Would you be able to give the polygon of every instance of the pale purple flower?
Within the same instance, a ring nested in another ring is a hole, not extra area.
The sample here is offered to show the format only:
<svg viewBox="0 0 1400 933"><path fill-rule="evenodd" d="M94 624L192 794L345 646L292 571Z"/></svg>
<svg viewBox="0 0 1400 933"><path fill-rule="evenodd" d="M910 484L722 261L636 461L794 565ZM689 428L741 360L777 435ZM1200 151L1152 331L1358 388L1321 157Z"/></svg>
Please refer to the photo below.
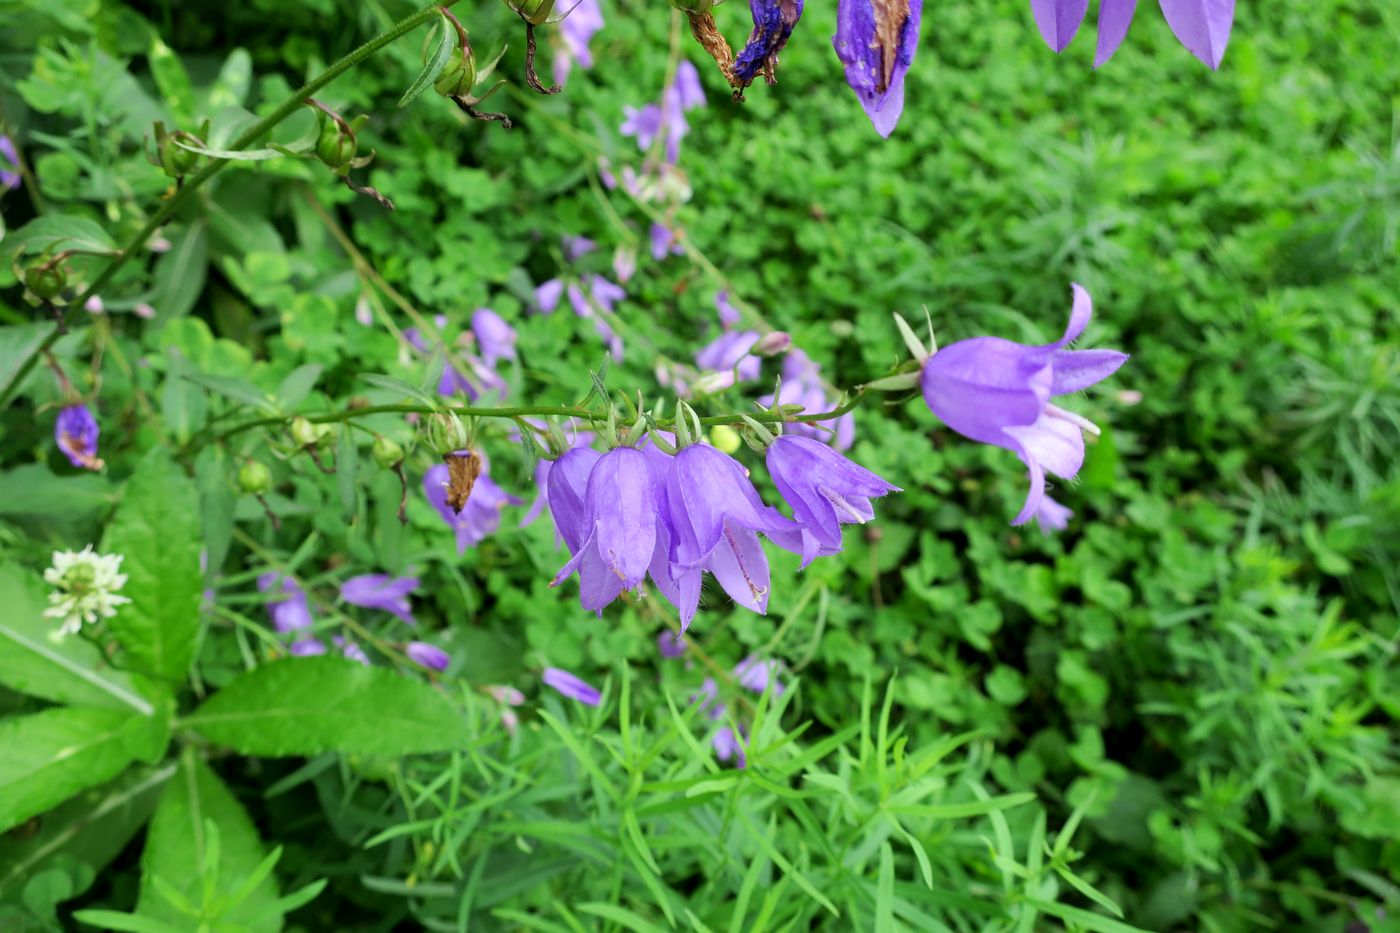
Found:
<svg viewBox="0 0 1400 933"><path fill-rule="evenodd" d="M776 439L766 452L766 465L779 492L792 508L795 519L802 525L802 553L805 567L815 556L838 552L842 545L841 524L864 523L874 519L874 510L870 500L900 490L870 471L854 463L826 444L808 437L785 435Z"/></svg>
<svg viewBox="0 0 1400 933"><path fill-rule="evenodd" d="M372 326L373 322L373 312L372 307L367 297L363 294L358 297L354 307L354 316L356 320L361 326L368 327Z"/></svg>
<svg viewBox="0 0 1400 933"><path fill-rule="evenodd" d="M680 657L685 654L685 644L683 636L669 630L665 630L660 633L657 640L659 653L665 658L672 659Z"/></svg>
<svg viewBox="0 0 1400 933"><path fill-rule="evenodd" d="M543 673L542 680L544 684L554 689L564 696L590 706L598 706L601 701L601 695L599 691L571 673L557 668L549 667Z"/></svg>
<svg viewBox="0 0 1400 933"><path fill-rule="evenodd" d="M389 612L411 626L416 624L412 615L408 595L418 587L420 580L416 577L395 578L382 573L356 576L348 579L341 585L340 595L345 601L354 605Z"/></svg>
<svg viewBox="0 0 1400 933"><path fill-rule="evenodd" d="M90 409L82 403L63 408L58 414L55 424L55 441L60 451L64 453L75 467L91 470L100 470L104 464L97 456L100 428Z"/></svg>
<svg viewBox="0 0 1400 933"><path fill-rule="evenodd" d="M803 0L749 0L754 26L746 44L737 55L733 67L734 74L746 83L752 82L770 63L775 65L778 53L784 48L803 10Z"/></svg>
<svg viewBox="0 0 1400 933"><path fill-rule="evenodd" d="M624 120L619 129L621 135L635 138L640 151L645 153L652 145L662 129L662 110L658 104L648 104L640 109L626 105L623 106Z"/></svg>
<svg viewBox="0 0 1400 933"><path fill-rule="evenodd" d="M552 314L556 308L565 288L564 282L559 277L545 281L534 289L535 305L540 314Z"/></svg>
<svg viewBox="0 0 1400 933"><path fill-rule="evenodd" d="M726 762L733 758L735 759L735 766L740 769L746 768L746 757L741 737L736 736L732 728L724 726L712 738L712 746L718 759Z"/></svg>
<svg viewBox="0 0 1400 933"><path fill-rule="evenodd" d="M270 591L280 594L274 598L269 598L266 607L275 629L281 634L312 628L313 622L305 592L295 581L274 571L260 575L256 581L260 592L266 593Z"/></svg>
<svg viewBox="0 0 1400 933"><path fill-rule="evenodd" d="M978 337L960 341L938 351L925 362L920 382L928 408L953 430L973 440L1013 450L1029 470L1030 487L1024 506L1012 524L1020 525L1041 513L1045 492L1045 472L1067 480L1075 478L1084 458L1083 430L1098 431L1091 423L1050 403L1052 397L1077 392L1109 377L1129 358L1114 350L1071 350L1066 347L1086 329L1093 311L1089 294L1074 283L1071 317L1062 339L1048 345L1030 346L995 337ZM1051 527L1064 516L1050 508L1046 519Z"/></svg>
<svg viewBox="0 0 1400 933"><path fill-rule="evenodd" d="M152 305L144 302L136 304L133 309L133 313L138 317L149 320L156 318L156 312Z"/></svg>
<svg viewBox="0 0 1400 933"><path fill-rule="evenodd" d="M683 113L706 106L706 99L698 70L692 62L683 59L679 63L674 81L663 96L668 97L667 104Z"/></svg>
<svg viewBox="0 0 1400 933"><path fill-rule="evenodd" d="M665 225L657 223L652 223L649 232L650 251L654 260L661 261L669 255L683 255L684 251L673 231Z"/></svg>
<svg viewBox="0 0 1400 933"><path fill-rule="evenodd" d="M717 292L715 296L715 303L718 317L722 327L728 329L738 324L742 318L741 313L729 302L729 293L726 288Z"/></svg>
<svg viewBox="0 0 1400 933"><path fill-rule="evenodd" d="M516 350L517 332L500 315L488 308L479 308L472 315L471 324L484 364L493 368L500 359L516 360Z"/></svg>
<svg viewBox="0 0 1400 933"><path fill-rule="evenodd" d="M1088 0L1030 0L1033 17L1044 41L1057 53L1063 50L1071 41L1079 29L1088 7ZM1101 16L1103 6L1110 5L1101 1Z"/></svg>
<svg viewBox="0 0 1400 933"><path fill-rule="evenodd" d="M572 556L550 583L557 586L577 570L580 580L580 600L584 608L599 612L622 592L638 587L649 573L662 593L675 602L667 561L672 534L666 520L662 482L647 452L622 446L601 455L590 449L573 449L560 458L549 477L549 504L558 528Z"/></svg>
<svg viewBox="0 0 1400 933"><path fill-rule="evenodd" d="M904 104L904 81L918 44L922 0L838 0L837 29L833 42L838 57L845 67L846 78L879 134L887 138L899 120Z"/></svg>
<svg viewBox="0 0 1400 933"><path fill-rule="evenodd" d="M563 52L555 56L553 68L554 82L559 85L565 82L574 62L583 68L592 68L593 58L589 45L593 37L605 24L598 0L577 0L565 19L560 23L560 31L564 46Z"/></svg>
<svg viewBox="0 0 1400 933"><path fill-rule="evenodd" d="M1158 0L1162 13L1177 39L1194 56L1212 69L1219 69L1232 29L1236 0ZM1044 41L1057 53L1063 50L1075 36L1087 12L1088 0L1030 0L1035 23ZM1138 0L1100 0L1097 25L1097 41L1094 68L1101 67L1111 59L1125 38L1134 16Z"/></svg>
<svg viewBox="0 0 1400 933"><path fill-rule="evenodd" d="M540 459L535 466L534 477L536 496L525 516L520 520L519 527L526 527L539 517L548 506L548 478L555 462L547 459ZM588 448L594 443L595 435L590 431L577 431L570 443L571 448Z"/></svg>
<svg viewBox="0 0 1400 933"><path fill-rule="evenodd" d="M761 501L742 465L716 448L703 444L693 444L676 453L666 479L666 500L675 541L671 555L671 570L683 632L688 626L698 606L701 570L710 572L734 602L760 614L765 613L771 586L768 561L757 534L794 536L801 527Z"/></svg>
<svg viewBox="0 0 1400 933"><path fill-rule="evenodd" d="M21 183L20 167L18 153L12 140L7 136L0 135L0 195L6 191L18 188Z"/></svg>
<svg viewBox="0 0 1400 933"><path fill-rule="evenodd" d="M105 306L102 299L99 295L93 295L84 302L84 309L90 313L95 314L102 314L105 310Z"/></svg>
<svg viewBox="0 0 1400 933"><path fill-rule="evenodd" d="M297 657L318 656L326 654L327 649L324 643L318 639L312 638L303 638L292 642L288 649L289 654Z"/></svg>
<svg viewBox="0 0 1400 933"><path fill-rule="evenodd" d="M738 381L751 381L759 378L761 361L750 352L761 336L755 331L724 331L723 333L696 353L695 358L696 365L702 369L727 376L726 384L719 387L726 388Z"/></svg>
<svg viewBox="0 0 1400 933"><path fill-rule="evenodd" d="M423 483L425 493L429 501L437 510L445 522L454 529L459 554L464 553L467 548L476 545L499 528L503 508L507 505L522 505L524 500L504 492L489 476L489 465L483 460L482 471L476 480L466 505L460 512L455 514L447 503L445 484L448 478L448 468L442 464L436 464L425 473Z"/></svg>
<svg viewBox="0 0 1400 933"><path fill-rule="evenodd" d="M570 304L577 316L587 318L594 317L595 307L609 313L613 313L615 304L626 297L626 291L600 274L591 274L581 282L569 284L566 289ZM583 291L586 284L587 294Z"/></svg>
<svg viewBox="0 0 1400 933"><path fill-rule="evenodd" d="M463 372L451 362L445 363L437 388L439 394L448 397L463 393L473 402L492 392L504 399L507 389L506 384L486 361L472 353L464 353L459 355L469 368L469 372ZM428 351L427 341L415 326L403 330L403 337L413 346L421 351ZM435 324L440 329L447 325L446 316L435 317Z"/></svg>
<svg viewBox="0 0 1400 933"><path fill-rule="evenodd" d="M770 393L757 400L762 406L769 407L776 403L784 405L802 405L804 414L816 414L831 410L834 406L822 385L819 368L800 349L793 349L785 356L782 373L782 382L777 399ZM848 450L854 442L854 414L849 411L837 418L813 423L796 422L785 425L785 431L789 434L811 438L831 444L839 451Z"/></svg>
<svg viewBox="0 0 1400 933"><path fill-rule="evenodd" d="M594 251L597 247L597 243L588 237L577 235L566 235L561 236L561 242L565 260L570 263L574 263L584 256Z"/></svg>
<svg viewBox="0 0 1400 933"><path fill-rule="evenodd" d="M341 651L342 655L346 658L366 666L370 666L370 660L361 647L353 641L336 635L332 641Z"/></svg>
<svg viewBox="0 0 1400 933"><path fill-rule="evenodd" d="M451 663L451 657L440 648L429 643L418 641L410 641L405 648L405 655L413 662L423 667L440 672L444 671Z"/></svg>
<svg viewBox="0 0 1400 933"><path fill-rule="evenodd" d="M775 659L761 660L753 656L749 656L739 663L733 671L741 686L755 693L763 694L772 682L774 696L781 696L786 688L778 679L777 675L781 669L781 663Z"/></svg>
<svg viewBox="0 0 1400 933"><path fill-rule="evenodd" d="M1168 24L1179 41L1198 59L1213 69L1218 69L1226 49L1232 28L1235 9L1235 0L1159 0L1159 5Z"/></svg>
<svg viewBox="0 0 1400 933"><path fill-rule="evenodd" d="M1073 516L1073 511L1054 500L1047 494L1042 499L1037 509L1035 517L1043 533L1048 535L1066 528L1069 520Z"/></svg>
<svg viewBox="0 0 1400 933"><path fill-rule="evenodd" d="M614 252L613 263L613 269L618 282L626 284L635 273L637 268L637 253L634 247L619 245Z"/></svg>

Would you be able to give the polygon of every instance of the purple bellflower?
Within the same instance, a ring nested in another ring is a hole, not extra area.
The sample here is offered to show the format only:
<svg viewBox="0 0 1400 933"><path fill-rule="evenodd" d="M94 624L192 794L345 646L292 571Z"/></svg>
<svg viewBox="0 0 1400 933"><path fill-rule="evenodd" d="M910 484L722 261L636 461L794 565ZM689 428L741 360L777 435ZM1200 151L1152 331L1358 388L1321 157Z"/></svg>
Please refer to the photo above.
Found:
<svg viewBox="0 0 1400 933"><path fill-rule="evenodd" d="M370 659L358 644L341 636L336 636L332 639L336 647L340 649L342 655L346 658L366 666L371 666Z"/></svg>
<svg viewBox="0 0 1400 933"><path fill-rule="evenodd" d="M471 325L485 366L494 368L500 359L516 360L517 332L500 315L488 308L479 308L472 314Z"/></svg>
<svg viewBox="0 0 1400 933"><path fill-rule="evenodd" d="M557 668L550 667L545 669L542 676L542 682L567 697L583 704L596 707L601 703L601 695L598 690L571 673Z"/></svg>
<svg viewBox="0 0 1400 933"><path fill-rule="evenodd" d="M551 472L549 502L556 524L572 555L550 584L559 585L577 570L580 578L580 600L584 608L599 612L622 592L638 587L649 573L662 593L674 601L674 591L666 561L671 546L671 532L666 518L662 482L648 454L634 448L620 447L601 455L591 450L577 449L564 454ZM586 484L579 485L587 467Z"/></svg>
<svg viewBox="0 0 1400 933"><path fill-rule="evenodd" d="M464 353L462 357L469 367L469 372L462 372L451 362L445 363L437 388L438 394L449 397L463 392L473 402L485 395L493 392L504 398L507 386L487 362L474 354ZM406 340L417 349L427 352L428 343L417 328L406 328L403 333ZM447 317L440 315L433 320L439 330L447 326Z"/></svg>
<svg viewBox="0 0 1400 933"><path fill-rule="evenodd" d="M742 318L741 313L730 303L728 290L724 289L717 292L715 296L716 311L721 325L724 329L729 329L739 324Z"/></svg>
<svg viewBox="0 0 1400 933"><path fill-rule="evenodd" d="M489 465L483 458L482 469L473 486L465 507L456 514L447 503L446 483L449 477L448 466L438 463L425 472L423 483L426 496L445 522L455 530L458 554L464 553L468 547L478 544L500 526L502 509L507 505L522 505L524 500L504 492L489 476Z"/></svg>
<svg viewBox="0 0 1400 933"><path fill-rule="evenodd" d="M1177 39L1194 56L1212 69L1219 69L1232 29L1236 0L1158 0L1162 13ZM1041 36L1050 48L1058 53L1068 46L1080 27L1087 11L1088 0L1031 0L1032 13ZM1137 0L1101 0L1098 15L1098 32L1094 68L1100 67L1109 61L1125 38L1136 10Z"/></svg>
<svg viewBox="0 0 1400 933"><path fill-rule="evenodd" d="M765 613L770 589L770 575L767 557L758 540L759 531L769 536L795 537L802 527L763 503L740 462L706 444L695 444L678 451L666 479L666 497L675 538L671 571L677 593L683 633L698 607L701 570L710 572L734 602L761 614Z"/></svg>
<svg viewBox="0 0 1400 933"><path fill-rule="evenodd" d="M381 610L391 613L409 625L417 624L412 616L408 595L418 587L420 580L415 577L394 578L384 574L370 574L349 578L341 585L341 598L353 605Z"/></svg>
<svg viewBox="0 0 1400 933"><path fill-rule="evenodd" d="M774 482L783 498L792 508L794 516L802 526L801 549L804 567L819 554L833 554L842 547L841 524L864 523L874 519L874 510L870 500L901 490L870 471L854 463L824 443L807 437L789 435L778 437L766 452L766 464Z"/></svg>
<svg viewBox="0 0 1400 933"><path fill-rule="evenodd" d="M57 445L75 467L90 470L100 470L104 465L102 460L97 457L99 426L91 411L86 405L80 404L66 407L60 411L55 423L55 440Z"/></svg>
<svg viewBox="0 0 1400 933"><path fill-rule="evenodd" d="M683 636L669 630L664 630L658 636L657 643L659 652L664 658L671 659L683 656L685 652L685 642Z"/></svg>
<svg viewBox="0 0 1400 933"><path fill-rule="evenodd" d="M405 655L416 664L434 671L441 672L447 669L451 662L450 656L440 648L429 643L417 641L412 641L405 646Z"/></svg>
<svg viewBox="0 0 1400 933"><path fill-rule="evenodd" d="M290 655L298 657L320 656L326 654L327 648L321 640L310 637L304 637L292 642L288 649Z"/></svg>
<svg viewBox="0 0 1400 933"><path fill-rule="evenodd" d="M753 331L731 331L723 333L696 353L695 358L696 366L724 377L710 384L713 389L728 388L738 381L753 381L759 377L761 361L750 352L761 336Z"/></svg>
<svg viewBox="0 0 1400 933"><path fill-rule="evenodd" d="M563 84L575 62L582 68L591 68L594 62L589 45L593 37L605 24L598 0L577 0L569 14L559 25L564 47L562 53L555 56L553 67L553 76L555 84Z"/></svg>
<svg viewBox="0 0 1400 933"><path fill-rule="evenodd" d="M259 591L266 594L270 591L281 595L268 598L267 609L276 630L280 633L289 633L311 628L313 623L306 595L299 585L290 578L280 576L275 572L269 572L258 576L257 583Z"/></svg>
<svg viewBox="0 0 1400 933"><path fill-rule="evenodd" d="M18 188L21 183L20 167L18 153L13 142L8 136L0 135L0 194Z"/></svg>
<svg viewBox="0 0 1400 933"><path fill-rule="evenodd" d="M664 224L652 223L649 232L649 241L651 254L654 260L659 261L663 260L669 255L684 255L684 250L674 232Z"/></svg>
<svg viewBox="0 0 1400 933"><path fill-rule="evenodd" d="M731 727L725 726L718 731L712 738L712 746L718 759L727 763L731 758L735 758L735 766L740 769L745 769L747 763L742 736L737 736Z"/></svg>
<svg viewBox="0 0 1400 933"><path fill-rule="evenodd" d="M837 29L832 41L838 57L845 67L846 78L881 137L888 137L896 126L904 107L904 80L915 53L919 36L922 0L838 0Z"/></svg>
<svg viewBox="0 0 1400 933"><path fill-rule="evenodd" d="M803 0L749 0L754 26L746 44L736 57L733 68L734 74L746 84L753 81L760 73L771 73L777 62L777 55L784 48L803 10Z"/></svg>
<svg viewBox="0 0 1400 933"><path fill-rule="evenodd" d="M1066 509L1045 496L1045 472L1067 480L1075 478L1084 458L1083 430L1099 431L1092 423L1049 402L1052 397L1077 392L1109 377L1129 358L1114 350L1072 350L1065 348L1086 329L1092 314L1090 295L1074 283L1072 309L1067 329L1060 340L1044 346L1030 346L995 337L978 337L960 341L937 351L925 362L920 380L924 397L931 411L958 433L973 440L1009 449L1017 454L1029 470L1030 488L1025 503L1013 524L1020 525L1037 516L1048 529L1064 524Z"/></svg>
<svg viewBox="0 0 1400 933"><path fill-rule="evenodd" d="M830 410L833 406L822 384L819 367L800 350L795 349L788 352L784 360L780 392L775 400L771 393L760 398L759 403L767 408L778 403L803 405L804 412L810 414ZM835 419L812 423L798 422L787 425L786 430L793 435L809 437L832 445L839 451L848 450L854 442L855 429L853 413L848 412Z"/></svg>
<svg viewBox="0 0 1400 933"><path fill-rule="evenodd" d="M781 668L781 662L772 659L762 660L750 655L734 667L734 673L741 686L755 693L762 694L768 689L771 681L774 695L779 697L786 689L777 676Z"/></svg>

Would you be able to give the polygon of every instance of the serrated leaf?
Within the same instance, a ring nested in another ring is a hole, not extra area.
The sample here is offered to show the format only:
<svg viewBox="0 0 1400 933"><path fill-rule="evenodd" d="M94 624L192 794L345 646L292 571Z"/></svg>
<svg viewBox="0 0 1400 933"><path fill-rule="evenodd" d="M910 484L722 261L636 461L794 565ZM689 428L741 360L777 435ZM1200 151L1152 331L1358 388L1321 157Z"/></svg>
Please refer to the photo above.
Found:
<svg viewBox="0 0 1400 933"><path fill-rule="evenodd" d="M200 559L201 534L198 496L194 484L164 451L156 448L143 459L128 483L122 502L104 538L102 552L123 555L122 570L129 580L121 593L131 599L107 623L127 653L130 669L176 683L183 681L191 661L199 629L199 614L202 586Z"/></svg>
<svg viewBox="0 0 1400 933"><path fill-rule="evenodd" d="M184 723L210 740L246 754L270 757L308 756L334 750L349 754L394 756L457 749L471 740L464 717L444 696L422 682L383 668L368 667L343 658L329 657L287 658L266 664L240 676L198 708Z"/></svg>
<svg viewBox="0 0 1400 933"><path fill-rule="evenodd" d="M438 407L438 402L424 390L397 378L381 374L361 373L358 378L372 385L398 394L434 408Z"/></svg>
<svg viewBox="0 0 1400 933"><path fill-rule="evenodd" d="M153 705L140 695L127 674L112 668L97 646L76 636L55 639L57 621L42 616L46 604L43 585L36 574L25 573L14 567L0 566L0 671L0 683L22 693L59 703L133 711L148 715L154 712Z"/></svg>
<svg viewBox="0 0 1400 933"><path fill-rule="evenodd" d="M445 15L440 13L436 26L440 32L437 44L422 71L400 99L397 106L402 109L418 98L441 76L452 56L452 52L457 46L457 33Z"/></svg>
<svg viewBox="0 0 1400 933"><path fill-rule="evenodd" d="M190 922L157 889L156 878L173 887L172 894L195 905L205 905L204 875L213 872L212 897L229 899L230 908L219 916L222 924L236 924L255 933L274 933L282 928L282 914L274 909L280 896L275 876L267 874L237 903L231 897L245 886L245 881L270 858L251 819L223 782L205 763L188 752L182 758L178 774L165 789L149 829L142 859L142 881L137 911L143 916L175 924ZM210 822L216 827L219 841L216 866L206 828Z"/></svg>
<svg viewBox="0 0 1400 933"><path fill-rule="evenodd" d="M230 399L258 409L267 414L277 414L278 410L275 404L261 389L241 379L205 373L186 373L182 378L213 391Z"/></svg>
<svg viewBox="0 0 1400 933"><path fill-rule="evenodd" d="M34 714L0 720L0 804L0 832L62 803L81 790L113 778L136 758L136 746L141 744L151 720L134 713L111 709L70 707L50 709Z"/></svg>

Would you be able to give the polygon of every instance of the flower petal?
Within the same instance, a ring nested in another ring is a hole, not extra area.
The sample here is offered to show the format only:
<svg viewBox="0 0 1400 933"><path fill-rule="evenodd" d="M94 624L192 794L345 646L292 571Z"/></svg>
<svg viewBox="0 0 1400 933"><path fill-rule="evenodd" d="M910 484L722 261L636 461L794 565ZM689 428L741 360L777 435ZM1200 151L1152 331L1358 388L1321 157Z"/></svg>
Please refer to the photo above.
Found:
<svg viewBox="0 0 1400 933"><path fill-rule="evenodd" d="M1088 0L1031 0L1031 7L1036 24L1044 41L1057 53L1061 52L1071 41L1080 27L1087 11Z"/></svg>
<svg viewBox="0 0 1400 933"><path fill-rule="evenodd" d="M771 586L771 579L768 561L755 532L725 520L720 542L708 557L707 567L735 603L761 614L765 613Z"/></svg>
<svg viewBox="0 0 1400 933"><path fill-rule="evenodd" d="M1094 68L1099 68L1108 62L1117 50L1126 36L1134 16L1137 0L1100 0L1097 27L1097 45L1094 63Z"/></svg>
<svg viewBox="0 0 1400 933"><path fill-rule="evenodd" d="M1236 0L1158 0L1161 10L1177 39L1198 59L1213 69L1218 69L1226 49L1232 28Z"/></svg>
<svg viewBox="0 0 1400 933"><path fill-rule="evenodd" d="M1093 385L1107 378L1115 372L1129 359L1128 355L1117 351L1104 349L1100 350L1059 351L1052 357L1053 377L1051 390L1053 396L1078 391Z"/></svg>

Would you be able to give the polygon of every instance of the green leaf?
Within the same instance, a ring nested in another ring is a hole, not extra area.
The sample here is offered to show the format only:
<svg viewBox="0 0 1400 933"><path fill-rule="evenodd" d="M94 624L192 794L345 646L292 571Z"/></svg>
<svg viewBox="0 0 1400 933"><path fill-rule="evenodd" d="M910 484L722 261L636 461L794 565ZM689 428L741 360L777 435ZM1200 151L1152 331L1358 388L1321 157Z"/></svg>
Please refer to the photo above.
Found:
<svg viewBox="0 0 1400 933"><path fill-rule="evenodd" d="M0 499L0 516L39 516L68 519L80 517L111 506L116 500L112 485L104 476L86 471L75 475L56 475L43 464L25 464L0 475L0 487L5 493Z"/></svg>
<svg viewBox="0 0 1400 933"><path fill-rule="evenodd" d="M187 380L236 401L270 414L278 414L278 409L271 399L260 389L248 382L239 378L202 373L190 373L182 377Z"/></svg>
<svg viewBox="0 0 1400 933"><path fill-rule="evenodd" d="M204 900L225 899L227 910L218 914L221 924L237 924L250 931L274 933L282 928L282 914L274 909L280 896L275 877L270 873L269 856L250 817L219 777L187 748L175 778L166 787L149 829L142 859L142 882L137 911L143 916L177 925L191 923L170 902L181 899L207 910L213 905ZM217 862L206 828L210 823L217 828ZM173 888L171 899L157 891L156 878ZM249 885L259 872L264 877Z"/></svg>
<svg viewBox="0 0 1400 933"><path fill-rule="evenodd" d="M460 748L471 739L465 718L445 697L424 683L384 668L368 667L341 657L286 658L266 664L240 676L196 710L184 723L210 740L246 754L270 757L307 756L333 750L351 754L395 756Z"/></svg>
<svg viewBox="0 0 1400 933"><path fill-rule="evenodd" d="M991 797L989 799L950 804L915 805L903 806L885 806L886 810L908 816L941 819L951 819L983 815L1020 806L1035 799L1035 794L1027 792L1019 792Z"/></svg>
<svg viewBox="0 0 1400 933"><path fill-rule="evenodd" d="M22 693L58 703L110 708L149 715L155 713L152 704L140 695L127 674L112 668L97 646L77 636L55 638L58 622L42 616L45 605L44 586L37 576L14 567L0 566L0 683Z"/></svg>
<svg viewBox="0 0 1400 933"><path fill-rule="evenodd" d="M28 253L74 249L108 254L117 252L116 244L102 226L85 217L50 213L34 219L8 236L5 242L7 251L12 253L16 247L21 247L23 252Z"/></svg>
<svg viewBox="0 0 1400 933"><path fill-rule="evenodd" d="M358 378L367 383L386 390L391 391L430 407L437 408L440 403L424 390L397 378L381 374L361 373Z"/></svg>
<svg viewBox="0 0 1400 933"><path fill-rule="evenodd" d="M893 854L892 848L888 842L883 842L880 848L879 875L877 879L876 894L875 929L876 933L893 933L897 929L894 920L894 894L895 878Z"/></svg>
<svg viewBox="0 0 1400 933"><path fill-rule="evenodd" d="M284 378L276 393L277 404L281 410L292 411L310 393L324 368L321 364L309 363L298 367Z"/></svg>
<svg viewBox="0 0 1400 933"><path fill-rule="evenodd" d="M357 479L358 453L353 429L347 424L342 426L337 439L336 470L343 520L351 524L356 517L358 500Z"/></svg>
<svg viewBox="0 0 1400 933"><path fill-rule="evenodd" d="M56 806L84 788L107 781L131 764L151 722L147 717L111 709L83 708L57 708L0 721L0 805L0 832Z"/></svg>
<svg viewBox="0 0 1400 933"><path fill-rule="evenodd" d="M1041 912L1075 924L1079 927L1097 933L1149 933L1143 929L1079 908L1033 898L1027 898L1022 902Z"/></svg>
<svg viewBox="0 0 1400 933"><path fill-rule="evenodd" d="M203 540L206 556L206 573L213 576L222 569L232 537L236 498L231 482L232 466L222 446L210 445L201 451L195 462L197 484L203 528Z"/></svg>
<svg viewBox="0 0 1400 933"><path fill-rule="evenodd" d="M205 286L208 268L208 238L206 225L202 220L193 223L174 238L171 248L155 262L153 290L149 302L157 313L156 321L158 325L175 318L187 315L194 307Z"/></svg>
<svg viewBox="0 0 1400 933"><path fill-rule="evenodd" d="M402 109L421 96L442 74L451 58L453 50L457 47L457 33L444 14L440 14L436 27L440 32L436 47L418 76L398 102L397 106Z"/></svg>
<svg viewBox="0 0 1400 933"><path fill-rule="evenodd" d="M0 393L4 392L11 384L26 361L38 352L38 348L54 330L54 325L48 322L35 322L26 324L0 327Z"/></svg>
<svg viewBox="0 0 1400 933"><path fill-rule="evenodd" d="M287 147L267 148L244 150L232 150L212 148L189 143L183 140L176 140L175 145L188 151L209 157L227 161L265 161L287 157L293 151Z"/></svg>
<svg viewBox="0 0 1400 933"><path fill-rule="evenodd" d="M156 449L145 457L128 483L123 501L105 535L102 551L124 556L122 568L129 578L122 594L131 599L108 624L131 658L130 668L165 680L182 681L188 669L198 636L202 578L199 561L201 534L198 497L193 483L163 450Z"/></svg>
<svg viewBox="0 0 1400 933"><path fill-rule="evenodd" d="M74 912L73 917L83 923L119 933L187 933L188 927L184 925L174 925L128 913L102 909L88 909Z"/></svg>

